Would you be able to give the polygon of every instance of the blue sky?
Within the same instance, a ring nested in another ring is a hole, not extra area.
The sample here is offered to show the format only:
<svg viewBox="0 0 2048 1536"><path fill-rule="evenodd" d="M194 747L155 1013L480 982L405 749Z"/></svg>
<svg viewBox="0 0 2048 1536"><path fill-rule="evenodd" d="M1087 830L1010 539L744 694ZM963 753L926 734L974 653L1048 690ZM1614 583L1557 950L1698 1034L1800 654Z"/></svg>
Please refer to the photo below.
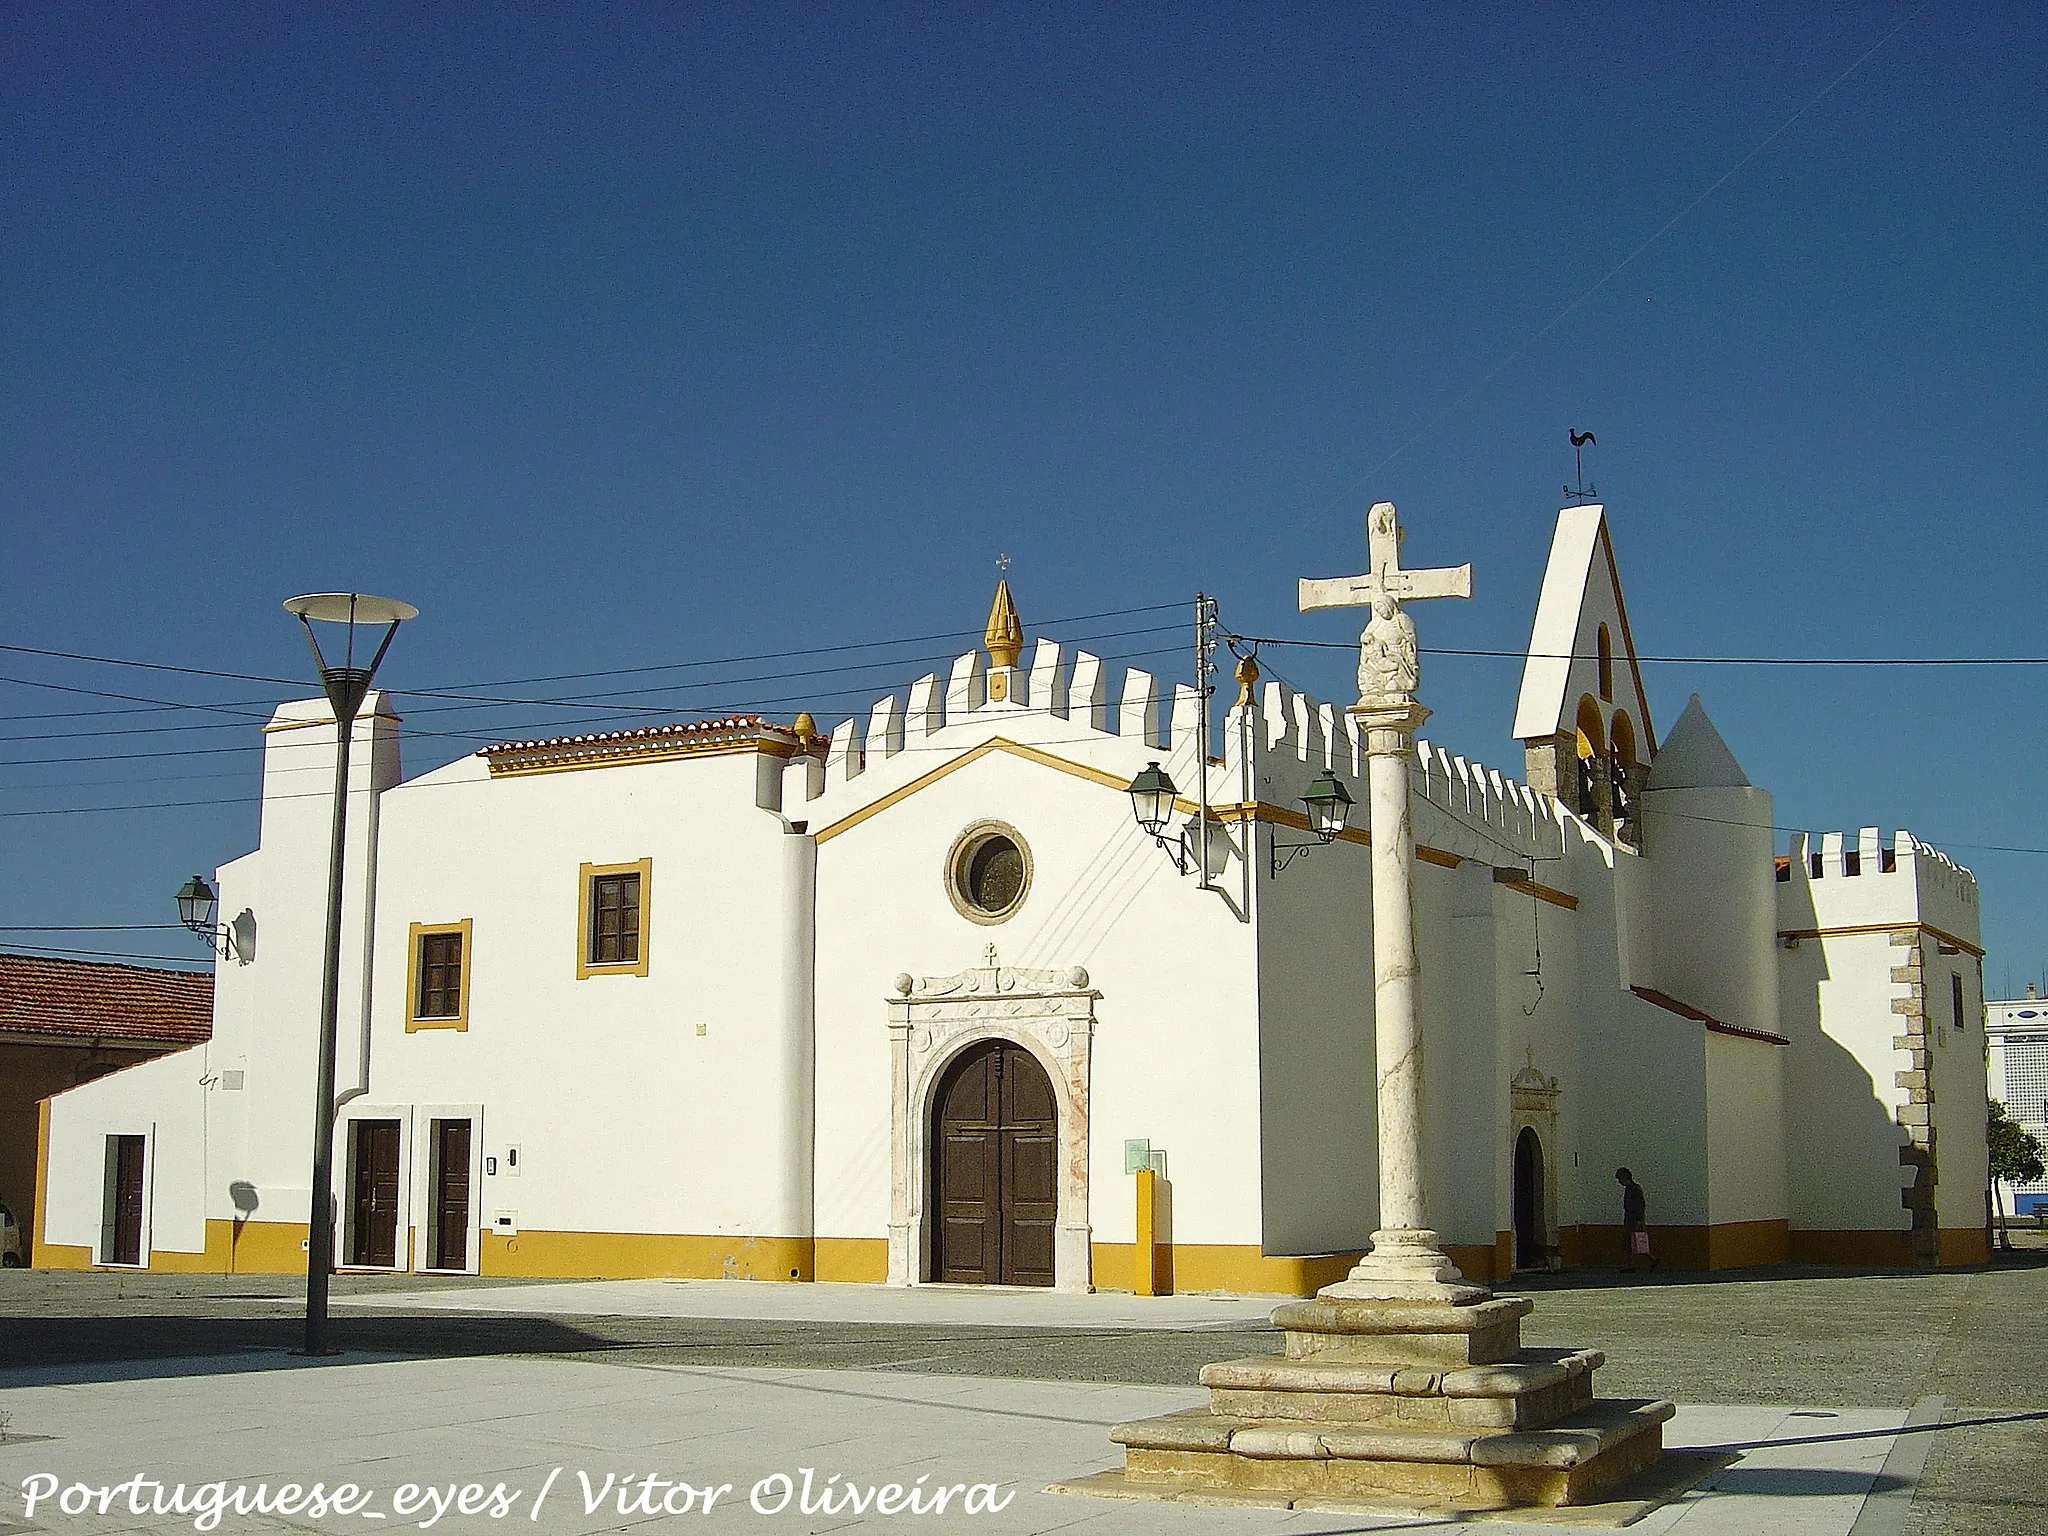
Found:
<svg viewBox="0 0 2048 1536"><path fill-rule="evenodd" d="M832 723L968 643L922 638L978 629L1001 552L1026 621L1114 613L1053 631L1185 676L1183 610L1202 588L1242 634L1342 641L1355 621L1294 612L1294 578L1358 570L1366 504L1399 503L1414 563L1474 563L1477 598L1418 611L1425 646L1521 649L1578 426L1610 514L1639 647L1650 656L2039 656L2048 319L2048 17L2036 7L1567 7L316 6L11 7L0 54L0 440L6 443L0 643L289 679L306 672L283 596L350 586L416 602L383 675L396 691L801 651L794 659L497 689L563 704L459 711L406 703L413 772L496 738L589 723L595 691L677 718L750 705ZM1994 995L2048 964L2048 853L2040 811L2039 668L1830 669L1655 664L1646 670L1660 730L1696 690L1786 827L1907 826L1979 871ZM244 714L143 707L66 688L257 713L294 688L0 653L0 925L163 922L174 887L253 844L256 743ZM1424 676L1437 740L1513 772L1515 662L1443 656ZM180 933L0 934L7 941L196 958ZM1268 649L1269 672L1341 698L1351 664L1342 651Z"/></svg>

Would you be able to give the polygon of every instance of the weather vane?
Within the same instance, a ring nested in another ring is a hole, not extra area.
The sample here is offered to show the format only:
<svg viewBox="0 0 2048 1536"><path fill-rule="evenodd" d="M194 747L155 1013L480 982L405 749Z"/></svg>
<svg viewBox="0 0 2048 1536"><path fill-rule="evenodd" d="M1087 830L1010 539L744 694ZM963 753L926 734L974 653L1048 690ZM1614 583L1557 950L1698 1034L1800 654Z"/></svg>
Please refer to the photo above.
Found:
<svg viewBox="0 0 2048 1536"><path fill-rule="evenodd" d="M1563 493L1567 499L1577 503L1589 502L1598 499L1597 486L1588 484L1585 479L1583 467L1583 446L1597 444L1593 433L1568 429L1568 435L1575 452L1575 464L1578 482L1577 487L1567 486L1563 488Z"/></svg>
<svg viewBox="0 0 2048 1536"><path fill-rule="evenodd" d="M999 553L995 561L1000 576L1005 576L1011 563L1011 558L1005 553Z"/></svg>

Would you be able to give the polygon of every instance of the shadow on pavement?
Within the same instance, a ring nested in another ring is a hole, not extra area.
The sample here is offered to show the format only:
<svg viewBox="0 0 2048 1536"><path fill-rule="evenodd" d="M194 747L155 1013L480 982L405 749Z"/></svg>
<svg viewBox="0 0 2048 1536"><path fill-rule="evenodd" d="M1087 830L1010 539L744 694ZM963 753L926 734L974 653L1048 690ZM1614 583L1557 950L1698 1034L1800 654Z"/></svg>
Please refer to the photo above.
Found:
<svg viewBox="0 0 2048 1536"><path fill-rule="evenodd" d="M1769 1447L1807 1445L1870 1439L1883 1439L1993 1425L2048 1421L2048 1411L1960 1419L1890 1428L1801 1437L1787 1437L1707 1446L1696 1448L1708 1452L1736 1452Z"/></svg>
<svg viewBox="0 0 2048 1536"><path fill-rule="evenodd" d="M1987 1264L1945 1267L1934 1270L1904 1267L1792 1264L1710 1270L1659 1269L1629 1271L1588 1266L1556 1272L1522 1271L1499 1283L1494 1290L1503 1295L1651 1287L1744 1284L1763 1282L1891 1278L1923 1280L1928 1278L2048 1269L2048 1248L1997 1252Z"/></svg>
<svg viewBox="0 0 2048 1536"><path fill-rule="evenodd" d="M77 1383L344 1365L398 1357L459 1357L537 1353L570 1353L617 1348L617 1342L568 1323L538 1317L457 1315L334 1317L328 1335L342 1353L316 1359L293 1353L304 1338L302 1319L288 1315L271 1318L211 1318L186 1315L54 1316L11 1319L0 1344L0 1385L17 1386L54 1382Z"/></svg>

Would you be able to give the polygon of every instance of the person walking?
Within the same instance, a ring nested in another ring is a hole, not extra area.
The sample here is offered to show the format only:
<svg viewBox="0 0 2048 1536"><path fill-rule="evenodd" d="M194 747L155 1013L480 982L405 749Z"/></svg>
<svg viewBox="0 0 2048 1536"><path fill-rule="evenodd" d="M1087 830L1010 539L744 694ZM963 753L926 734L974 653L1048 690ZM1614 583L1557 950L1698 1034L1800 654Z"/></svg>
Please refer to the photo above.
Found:
<svg viewBox="0 0 2048 1536"><path fill-rule="evenodd" d="M1639 1267L1638 1259L1648 1259L1648 1268L1655 1270L1661 1261L1652 1253L1646 1215L1646 1195L1641 1186L1635 1181L1631 1170L1625 1166L1616 1169L1615 1178L1622 1185L1624 1263L1622 1267L1625 1272L1633 1272Z"/></svg>

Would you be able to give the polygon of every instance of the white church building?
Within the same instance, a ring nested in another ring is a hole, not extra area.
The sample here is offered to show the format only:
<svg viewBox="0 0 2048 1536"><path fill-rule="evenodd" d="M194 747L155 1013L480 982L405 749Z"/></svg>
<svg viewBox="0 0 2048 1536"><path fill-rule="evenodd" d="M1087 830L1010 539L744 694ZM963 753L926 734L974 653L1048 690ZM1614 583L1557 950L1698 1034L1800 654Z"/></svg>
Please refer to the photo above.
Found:
<svg viewBox="0 0 2048 1536"><path fill-rule="evenodd" d="M1320 841L1305 801L1366 800L1352 717L1240 667L1238 695L1211 735L1197 693L1024 634L1003 587L980 649L830 730L745 717L498 745L407 780L390 703L373 693L356 727L347 851L335 1179L338 1263L350 1269L534 1276L685 1276L1304 1293L1343 1274L1376 1226L1370 871L1362 816ZM1468 1276L1620 1260L1618 1164L1645 1186L1655 1245L1666 1265L1973 1262L1986 1256L1984 1053L1977 890L1969 873L1902 831L1774 840L1771 795L1749 782L1696 698L1659 738L1644 693L1603 509L1581 505L1560 513L1515 719L1527 784L1421 742L1411 763L1431 1218ZM219 963L212 1040L59 1094L43 1105L35 1264L284 1273L305 1265L335 730L325 701L285 704L266 728L260 846L216 872L235 952ZM1155 762L1177 791L1157 838L1136 822L1130 786Z"/></svg>

